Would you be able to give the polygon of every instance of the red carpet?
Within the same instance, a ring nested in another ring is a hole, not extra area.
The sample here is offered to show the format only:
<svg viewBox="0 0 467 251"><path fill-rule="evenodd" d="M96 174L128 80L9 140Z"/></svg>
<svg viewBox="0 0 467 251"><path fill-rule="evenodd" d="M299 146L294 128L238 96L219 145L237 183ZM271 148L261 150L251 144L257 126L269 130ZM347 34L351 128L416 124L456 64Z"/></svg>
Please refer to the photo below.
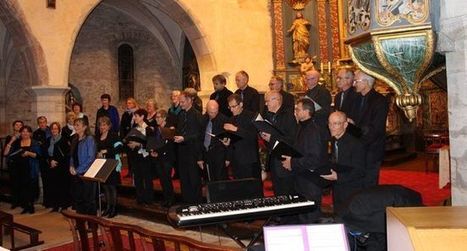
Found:
<svg viewBox="0 0 467 251"><path fill-rule="evenodd" d="M431 172L427 173L423 171L408 171L389 169L385 169L383 168L380 173L380 184L398 184L412 189L421 193L423 199L423 203L428 206L433 206L442 205L444 201L450 197L451 190L449 185L442 189L438 189L438 173ZM271 181L267 180L264 184L264 194L267 196L272 196L273 194ZM328 195L323 197L323 205L332 205L332 197ZM180 187L179 180L175 180L173 183L176 192L180 193ZM132 179L128 178L122 178L122 183L125 185L132 185ZM154 186L156 190L160 190L160 184L158 179L154 179ZM122 177L126 176L127 169L122 169Z"/></svg>

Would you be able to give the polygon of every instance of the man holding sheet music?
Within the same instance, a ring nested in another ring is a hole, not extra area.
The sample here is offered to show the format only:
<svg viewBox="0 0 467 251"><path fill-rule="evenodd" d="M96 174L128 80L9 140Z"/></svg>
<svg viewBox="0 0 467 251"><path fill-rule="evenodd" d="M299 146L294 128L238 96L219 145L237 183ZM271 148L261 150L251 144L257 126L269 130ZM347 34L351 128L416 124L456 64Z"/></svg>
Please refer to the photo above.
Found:
<svg viewBox="0 0 467 251"><path fill-rule="evenodd" d="M331 113L328 125L332 137L331 144L331 169L331 174L325 175L320 175L325 179L333 181L333 198L334 212L338 215L340 215L344 208L345 202L350 198L352 194L362 189L363 185L363 179L365 176L365 152L362 143L352 135L345 131L348 125L346 113L339 111Z"/></svg>
<svg viewBox="0 0 467 251"><path fill-rule="evenodd" d="M253 112L243 109L243 104L242 99L239 94L232 94L228 99L229 108L233 114L228 123L224 124L224 129L227 131L233 132L242 138L235 142L229 142L228 157L228 163L232 164L233 175L235 179L248 178L261 178L261 171L258 150L257 132L252 122L255 114Z"/></svg>
<svg viewBox="0 0 467 251"><path fill-rule="evenodd" d="M284 168L289 171L294 173L295 183L295 189L297 193L305 197L306 199L314 201L318 208L312 212L299 215L299 221L303 224L316 222L319 218L321 214L320 209L320 205L322 193L322 189L320 186L320 179L319 175L329 173L324 170L328 167L327 143L322 137L319 127L314 121L312 117L314 112L314 105L313 101L307 98L302 98L297 103L295 109L295 115L299 123L298 132L295 138L294 148L304 156L300 157L294 157L283 155L284 160L282 162Z"/></svg>
<svg viewBox="0 0 467 251"><path fill-rule="evenodd" d="M264 119L271 123L277 129L271 133L260 131L260 135L267 143L269 151L267 164L271 172L273 188L275 196L284 195L295 194L294 189L292 172L287 170L282 167L281 156L274 155L272 150L276 142L279 141L284 142L288 144L292 144L296 133L297 125L293 112L283 105L282 94L278 91L270 91L265 94L265 103L267 107L267 110L264 115Z"/></svg>
<svg viewBox="0 0 467 251"><path fill-rule="evenodd" d="M223 126L228 120L226 116L219 112L219 106L216 100L209 100L206 106L206 113L204 117L203 126L205 133L203 139L203 154L202 159L198 160L198 164L206 167L209 181L227 180L227 172L225 163L227 151L226 147L223 143L224 138L219 138L215 136L224 131Z"/></svg>

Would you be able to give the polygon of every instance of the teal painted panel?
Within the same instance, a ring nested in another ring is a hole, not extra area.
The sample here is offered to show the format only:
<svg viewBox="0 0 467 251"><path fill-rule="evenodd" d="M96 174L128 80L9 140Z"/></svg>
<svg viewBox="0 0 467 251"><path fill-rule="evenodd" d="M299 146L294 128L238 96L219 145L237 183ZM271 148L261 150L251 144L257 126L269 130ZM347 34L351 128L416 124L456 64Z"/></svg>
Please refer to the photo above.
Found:
<svg viewBox="0 0 467 251"><path fill-rule="evenodd" d="M426 36L418 36L416 37L399 38L389 39L381 39L380 43L383 53L389 64L395 68L400 75L405 81L408 87L412 89L416 80L416 73L422 65L425 54L427 49L426 46Z"/></svg>
<svg viewBox="0 0 467 251"><path fill-rule="evenodd" d="M379 74L385 77L390 80L395 84L396 84L398 89L402 89L400 83L393 78L384 68L380 63L377 58L375 50L373 43L369 42L365 42L357 45L352 46L353 52L355 57L359 62L361 64L370 70Z"/></svg>

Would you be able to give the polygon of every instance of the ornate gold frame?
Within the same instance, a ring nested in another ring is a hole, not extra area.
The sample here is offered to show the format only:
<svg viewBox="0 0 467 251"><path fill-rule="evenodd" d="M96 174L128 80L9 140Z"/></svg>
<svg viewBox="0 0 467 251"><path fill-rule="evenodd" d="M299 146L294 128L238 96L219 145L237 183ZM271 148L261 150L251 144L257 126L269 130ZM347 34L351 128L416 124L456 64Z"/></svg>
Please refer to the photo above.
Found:
<svg viewBox="0 0 467 251"><path fill-rule="evenodd" d="M377 23L381 26L386 27L391 25L402 18L406 20L411 24L419 24L423 23L427 20L429 12L430 0L422 0L424 5L424 7L421 13L422 13L422 17L418 19L417 20L413 19L411 15L408 15L400 14L396 16L393 16L386 22L383 21L381 16L380 15L380 8L379 8L381 0L376 0L374 3L374 9L376 10L375 14ZM401 0L405 2L406 1L411 1L409 0Z"/></svg>

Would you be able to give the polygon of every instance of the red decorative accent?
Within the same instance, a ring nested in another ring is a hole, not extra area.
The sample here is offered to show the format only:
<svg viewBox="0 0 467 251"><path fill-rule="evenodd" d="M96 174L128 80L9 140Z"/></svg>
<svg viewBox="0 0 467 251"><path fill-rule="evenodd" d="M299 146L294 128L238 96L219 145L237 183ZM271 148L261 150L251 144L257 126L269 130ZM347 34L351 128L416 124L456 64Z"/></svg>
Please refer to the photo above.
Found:
<svg viewBox="0 0 467 251"><path fill-rule="evenodd" d="M317 2L318 24L319 43L320 53L320 58L321 62L329 62L328 51L327 29L326 10L326 0L318 0Z"/></svg>
<svg viewBox="0 0 467 251"><path fill-rule="evenodd" d="M341 58L340 46L339 25L339 20L338 1L336 0L332 0L329 2L330 8L331 27L332 41L332 57L334 57L330 60Z"/></svg>
<svg viewBox="0 0 467 251"><path fill-rule="evenodd" d="M282 0L273 0L273 14L274 36L274 41L275 49L274 47L275 69L278 70L285 70L285 58L284 39L283 27L282 4Z"/></svg>

